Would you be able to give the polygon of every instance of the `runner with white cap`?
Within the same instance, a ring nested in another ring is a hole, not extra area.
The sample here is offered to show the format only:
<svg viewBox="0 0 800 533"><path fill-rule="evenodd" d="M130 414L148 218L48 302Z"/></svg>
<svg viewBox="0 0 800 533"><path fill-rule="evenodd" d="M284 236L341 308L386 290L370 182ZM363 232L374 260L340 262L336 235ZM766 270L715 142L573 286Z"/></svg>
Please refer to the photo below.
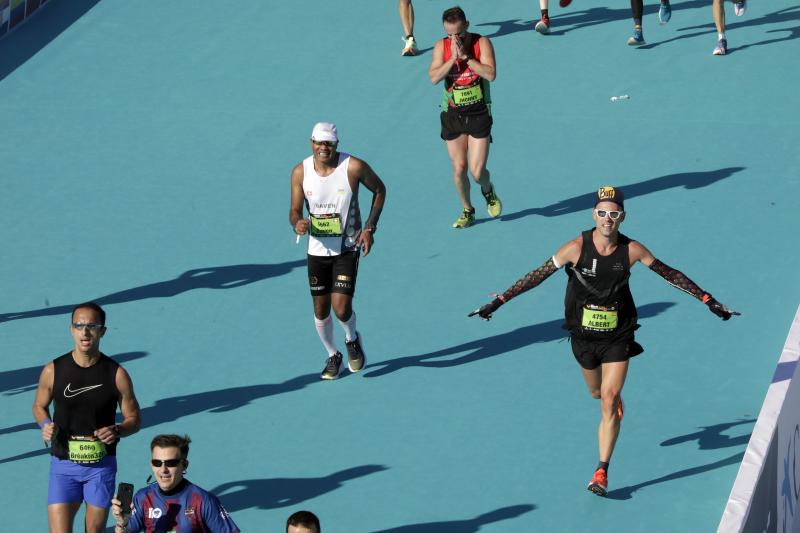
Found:
<svg viewBox="0 0 800 533"><path fill-rule="evenodd" d="M317 331L328 355L327 363L320 377L325 380L338 378L343 356L336 348L330 311L331 307L345 332L349 370L356 373L366 365L361 335L356 329L356 314L351 308L361 250L366 257L371 250L386 195L385 185L367 163L346 153L337 151L339 140L335 124L322 122L314 126L311 137L312 155L294 167L291 176L291 201L289 221L297 235L309 234L307 265ZM362 227L358 196L360 183L373 193L370 213ZM304 217L303 208L304 203L309 217Z"/></svg>

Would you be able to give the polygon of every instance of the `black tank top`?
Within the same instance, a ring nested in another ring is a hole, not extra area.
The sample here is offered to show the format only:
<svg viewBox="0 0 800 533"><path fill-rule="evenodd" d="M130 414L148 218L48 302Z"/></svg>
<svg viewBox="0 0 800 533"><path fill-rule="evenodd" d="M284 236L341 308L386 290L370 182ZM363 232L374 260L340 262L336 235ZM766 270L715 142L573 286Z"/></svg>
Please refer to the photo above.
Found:
<svg viewBox="0 0 800 533"><path fill-rule="evenodd" d="M53 421L58 428L52 442L51 454L61 459L68 459L68 441L70 436L92 436L96 429L114 425L120 394L116 386L116 374L120 364L101 353L99 360L92 367L84 368L76 364L70 352L55 359L54 364L53 403L54 404ZM116 455L116 444L106 445L107 455Z"/></svg>
<svg viewBox="0 0 800 533"><path fill-rule="evenodd" d="M568 264L565 270L569 278L565 298L565 327L574 335L585 339L611 341L628 335L638 327L636 309L628 283L630 275L629 245L630 239L622 234L618 235L618 246L610 256L603 256L598 253L594 245L592 237L594 229L582 232L583 242L580 257L576 265ZM609 313L616 313L616 327L611 328L607 318Z"/></svg>

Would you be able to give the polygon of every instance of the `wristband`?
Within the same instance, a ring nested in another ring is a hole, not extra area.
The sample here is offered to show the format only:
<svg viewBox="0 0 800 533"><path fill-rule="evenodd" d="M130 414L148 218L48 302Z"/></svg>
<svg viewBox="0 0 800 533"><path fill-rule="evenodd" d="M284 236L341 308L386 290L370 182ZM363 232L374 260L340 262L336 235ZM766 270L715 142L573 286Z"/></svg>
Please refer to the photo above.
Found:
<svg viewBox="0 0 800 533"><path fill-rule="evenodd" d="M50 418L45 418L42 422L41 421L40 428L44 429L44 425L45 426L48 424L52 423L52 421Z"/></svg>

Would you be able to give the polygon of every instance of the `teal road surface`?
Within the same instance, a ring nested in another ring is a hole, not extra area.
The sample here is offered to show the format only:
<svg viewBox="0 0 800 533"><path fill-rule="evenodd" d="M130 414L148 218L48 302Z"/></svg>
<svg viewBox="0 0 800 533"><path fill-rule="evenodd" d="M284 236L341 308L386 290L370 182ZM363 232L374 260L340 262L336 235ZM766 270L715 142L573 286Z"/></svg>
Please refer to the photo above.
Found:
<svg viewBox="0 0 800 533"><path fill-rule="evenodd" d="M643 48L624 44L632 29L628 2L604 6L576 0L565 10L551 4L552 34L533 32L539 6L529 1L461 1L473 30L491 37L497 57L490 170L505 212L491 221L474 187L479 223L463 231L450 228L460 210L437 117L441 90L426 76L446 1L415 0L418 57L403 57L396 1L305 2L149 2L54 0L0 42L0 165L3 260L0 264L0 451L0 495L9 503L0 530L45 531L48 459L30 411L41 366L71 348L69 309L90 298L105 305L109 328L101 347L129 370L142 408L143 429L120 443L118 479L142 488L149 473L149 440L158 433L188 433L193 441L187 478L217 494L243 531L281 531L287 515L304 507L320 515L325 532L457 533L515 531L711 531L716 528L800 297L796 273L800 157L794 141L799 125L800 8L790 0L753 1L740 19L727 3L729 55L711 56L716 40L709 1L676 0L669 25L658 25L654 1L645 7ZM626 191L627 218L621 230L743 315L725 322L639 264L630 281L641 319L637 338L646 351L632 361L624 391L627 414L609 472L609 498L598 498L585 490L597 461L598 402L589 396L563 329L563 272L500 309L489 323L466 315L545 260L591 224L591 194L602 185L618 185ZM288 223L290 171L310 153L309 134L317 120L337 123L342 149L367 161L387 184L387 201L373 251L360 262L355 308L369 363L363 371L329 383L318 380L326 358L314 326L305 265L305 237L298 245Z"/></svg>

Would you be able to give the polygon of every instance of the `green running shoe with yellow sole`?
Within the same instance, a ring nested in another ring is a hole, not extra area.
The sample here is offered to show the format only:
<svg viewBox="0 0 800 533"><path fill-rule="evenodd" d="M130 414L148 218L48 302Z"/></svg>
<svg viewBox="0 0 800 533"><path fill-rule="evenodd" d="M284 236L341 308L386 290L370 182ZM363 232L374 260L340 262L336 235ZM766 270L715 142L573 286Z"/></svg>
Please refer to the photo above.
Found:
<svg viewBox="0 0 800 533"><path fill-rule="evenodd" d="M470 226L474 224L475 220L475 212L474 208L470 209L465 208L461 214L458 218L453 224L453 228L465 228Z"/></svg>
<svg viewBox="0 0 800 533"><path fill-rule="evenodd" d="M492 183L489 193L482 193L487 203L487 210L490 217L495 218L501 215L502 211L502 202L496 194Z"/></svg>

